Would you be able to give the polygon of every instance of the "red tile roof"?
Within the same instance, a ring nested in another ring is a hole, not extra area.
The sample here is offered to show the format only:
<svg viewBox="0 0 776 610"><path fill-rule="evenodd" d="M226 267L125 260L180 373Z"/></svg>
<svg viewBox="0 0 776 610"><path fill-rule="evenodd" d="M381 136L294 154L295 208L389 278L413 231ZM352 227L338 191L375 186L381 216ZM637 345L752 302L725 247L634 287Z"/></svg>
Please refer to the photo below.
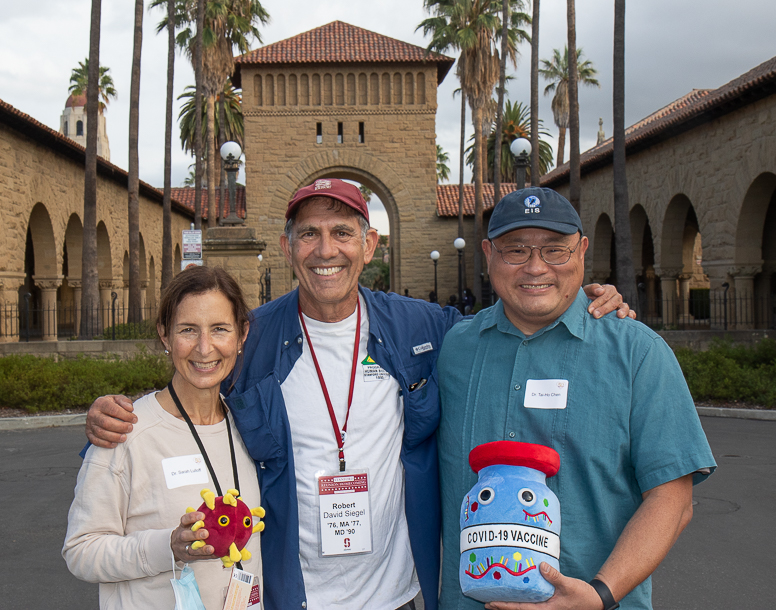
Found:
<svg viewBox="0 0 776 610"><path fill-rule="evenodd" d="M85 165L85 148L69 138L52 129L0 99L0 122L36 141L52 150L69 158L81 165ZM113 180L126 189L128 182L128 175L126 171L98 156L97 161L97 170L99 175ZM163 202L163 192L140 180L139 185L140 194L160 204ZM191 215L189 209L181 205L173 196L172 206L175 211L187 215Z"/></svg>
<svg viewBox="0 0 776 610"><path fill-rule="evenodd" d="M626 154L630 155L734 111L776 93L776 56L724 85L714 90L696 89L626 129ZM609 138L601 144L580 155L581 171L585 174L612 163L613 141ZM541 186L553 187L567 183L569 179L569 163L567 162L541 178Z"/></svg>
<svg viewBox="0 0 776 610"><path fill-rule="evenodd" d="M456 59L435 53L427 53L423 47L417 46L339 21L335 21L328 24L266 46L251 51L235 59L236 66L234 78L235 86L239 86L241 66L261 64L336 63L390 63L433 62L437 64L438 72L438 84L442 81Z"/></svg>
<svg viewBox="0 0 776 610"><path fill-rule="evenodd" d="M443 185L437 185L437 215L441 217L457 217L458 213L459 185L455 184L447 184ZM465 184L463 205L464 209L464 216L473 216L475 204L475 184ZM483 183L483 209L486 211L494 207L494 185L491 183ZM501 197L518 189L517 184L513 183L501 183Z"/></svg>
<svg viewBox="0 0 776 610"><path fill-rule="evenodd" d="M178 187L172 189L172 197L193 212L194 210L196 189L193 187ZM236 210L239 217L244 219L246 217L245 190L245 186L236 186ZM228 191L225 195L226 210L221 215L220 187L216 191L216 210L220 218L228 215ZM202 188L202 218L207 220L208 214L208 192L207 188Z"/></svg>

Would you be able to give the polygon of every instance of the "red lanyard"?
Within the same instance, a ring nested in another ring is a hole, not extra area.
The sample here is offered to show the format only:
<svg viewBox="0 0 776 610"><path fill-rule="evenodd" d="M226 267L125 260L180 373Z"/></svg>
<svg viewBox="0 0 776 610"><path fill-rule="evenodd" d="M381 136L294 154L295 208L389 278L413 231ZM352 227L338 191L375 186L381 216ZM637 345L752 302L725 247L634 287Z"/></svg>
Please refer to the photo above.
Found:
<svg viewBox="0 0 776 610"><path fill-rule="evenodd" d="M351 374L346 417L342 432L340 432L328 390L306 327L300 304L298 309L300 321L308 343L319 380L324 396L337 442L339 453L339 459L340 471L345 471L344 447L344 443L347 430L347 425L352 402L358 357L358 353L360 337L361 310L359 301L357 307L357 321L353 354Z"/></svg>

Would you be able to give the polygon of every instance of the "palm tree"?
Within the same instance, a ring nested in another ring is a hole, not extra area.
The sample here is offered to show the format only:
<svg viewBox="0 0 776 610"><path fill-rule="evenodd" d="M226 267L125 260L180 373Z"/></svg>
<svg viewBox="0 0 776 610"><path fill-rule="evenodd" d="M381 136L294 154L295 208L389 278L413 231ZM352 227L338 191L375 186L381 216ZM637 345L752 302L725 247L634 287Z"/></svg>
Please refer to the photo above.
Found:
<svg viewBox="0 0 776 610"><path fill-rule="evenodd" d="M579 157L579 116L578 93L578 63L576 37L576 27L575 0L567 0L567 46L570 50L568 57L568 96L570 141L569 152L570 177L569 184L569 201L576 210L580 212L580 189L581 171Z"/></svg>
<svg viewBox="0 0 776 610"><path fill-rule="evenodd" d="M140 265L139 249L140 245L139 214L139 164L138 155L140 79L142 39L143 7L143 0L135 0L133 48L130 93L128 183L128 221L129 243L129 285L128 322L139 322L142 318L141 306Z"/></svg>
<svg viewBox="0 0 776 610"><path fill-rule="evenodd" d="M520 102L512 103L507 99L505 107L502 130L502 154L500 160L500 177L502 182L513 182L515 173L514 158L510 150L510 144L517 138L532 139L530 130L531 122L530 108ZM540 138L537 148L540 156L539 169L540 175L546 173L553 167L553 148L547 140ZM495 152L497 137L494 129L487 139L487 179L495 184L494 170L496 157ZM541 120L538 121L539 136L549 137L550 133L543 128L543 124ZM467 162L470 166L473 161L473 146L468 151ZM527 172L527 179L530 179L530 168Z"/></svg>
<svg viewBox="0 0 776 610"><path fill-rule="evenodd" d="M437 183L449 180L450 169L447 163L449 163L449 155L438 143L436 146L436 167Z"/></svg>
<svg viewBox="0 0 776 610"><path fill-rule="evenodd" d="M111 69L101 65L99 71L98 84L99 111L102 115L111 99L117 99L117 94L112 77L109 73ZM86 58L83 62L79 62L79 66L73 69L70 78L70 84L68 88L68 92L76 96L83 95L86 90L89 79L89 58Z"/></svg>
<svg viewBox="0 0 776 610"><path fill-rule="evenodd" d="M201 29L197 27L197 37L202 34L202 44L193 37L190 26L184 28L178 36L178 44L197 62L197 55L202 53L202 75L198 82L207 101L206 113L207 152L201 151L207 160L208 185L216 184L214 160L219 157L215 149L215 99L217 94L223 90L226 80L234 71L233 48L242 53L248 52L252 38L262 42L256 23L267 24L270 16L258 0L178 0L183 22L191 23L195 4L204 3ZM215 226L216 221L215 206L215 197L209 197L208 226ZM198 108L194 115L197 122L202 119ZM201 126L196 125L195 134L202 133ZM198 90L196 97L198 104L201 96Z"/></svg>
<svg viewBox="0 0 776 610"><path fill-rule="evenodd" d="M84 181L84 197L82 259L81 277L82 281L81 314L79 336L83 339L90 339L101 333L101 317L99 313L99 294L97 260L97 170L97 129L87 129ZM91 6L89 52L91 67L88 71L87 82L99 82L99 60L101 9L101 0L92 0ZM87 88L87 124L96 125L98 119L99 87Z"/></svg>
<svg viewBox="0 0 776 610"><path fill-rule="evenodd" d="M175 0L166 0L167 12L168 51L166 105L164 179L163 212L162 266L161 279L161 288L165 289L173 278L173 263L171 217L171 152L173 113L175 42Z"/></svg>
<svg viewBox="0 0 776 610"><path fill-rule="evenodd" d="M533 0L531 47L530 81L531 143L532 148L531 157L531 186L538 186L540 176L543 172L539 170L540 159L539 150L539 97L538 93L539 87L539 31L540 9L540 0Z"/></svg>
<svg viewBox="0 0 776 610"><path fill-rule="evenodd" d="M219 139L223 138L238 142L242 147L244 134L244 120L241 105L241 93L232 86L231 81L227 79L222 94L216 97L216 103L221 106L220 100L225 100L224 111L225 120L223 129L220 115L214 115L215 123L214 128L215 134ZM196 119L195 87L187 86L182 94L178 96L177 100L185 100L181 107L178 117L180 130L181 145L184 151L193 154L195 145ZM203 118L207 116L209 101L206 99L200 112Z"/></svg>
<svg viewBox="0 0 776 610"><path fill-rule="evenodd" d="M359 185L359 189L364 199L367 204L370 202L373 195L373 191L368 187L364 185Z"/></svg>
<svg viewBox="0 0 776 610"><path fill-rule="evenodd" d="M552 60L541 59L542 67L538 72L545 80L550 81L544 90L544 95L554 94L551 104L555 124L559 130L557 159L556 166L561 166L564 161L564 154L566 131L569 126L569 90L568 47L564 47L563 56L558 49L554 49ZM583 53L581 48L577 49L578 81L585 85L601 87L599 83L595 77L598 73L590 60L581 61Z"/></svg>
<svg viewBox="0 0 776 610"><path fill-rule="evenodd" d="M501 146L506 74L506 64L507 54L506 50L509 7L509 0L502 0L502 21L501 44L501 51L499 65L499 74L498 95L496 113L495 136L495 141L494 145L495 155L494 166L501 166L502 145ZM501 177L499 172L494 173L494 201L499 201L501 197L500 190Z"/></svg>
<svg viewBox="0 0 776 610"><path fill-rule="evenodd" d="M488 115L484 112L499 76L499 53L495 45L501 35L500 4L493 0L424 0L425 9L435 15L421 22L417 29L423 29L423 34L432 34L432 39L427 48L431 51L444 52L451 48L461 51L456 73L472 112L475 140L474 182L475 186L475 243L481 242L483 221L482 188L482 153L485 145L484 128L490 121L492 114ZM527 39L527 35L520 27L529 17L522 12L523 0L510 0L513 9L508 36L507 53L512 63L516 62L518 41ZM474 247L474 294L481 299L482 251Z"/></svg>
<svg viewBox="0 0 776 610"><path fill-rule="evenodd" d="M625 0L615 0L614 5L613 99L613 181L615 224L615 265L618 289L623 295L624 300L637 306L639 302L636 286L630 225L626 167L625 132Z"/></svg>

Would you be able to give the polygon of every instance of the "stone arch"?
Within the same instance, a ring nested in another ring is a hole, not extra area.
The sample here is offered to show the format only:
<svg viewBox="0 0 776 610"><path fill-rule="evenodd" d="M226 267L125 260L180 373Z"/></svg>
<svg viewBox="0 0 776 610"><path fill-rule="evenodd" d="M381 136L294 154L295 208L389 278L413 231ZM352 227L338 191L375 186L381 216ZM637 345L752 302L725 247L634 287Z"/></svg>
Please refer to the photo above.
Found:
<svg viewBox="0 0 776 610"><path fill-rule="evenodd" d="M100 221L97 226L97 261L98 279L101 281L109 281L113 279L113 266L110 242L110 238L108 230L104 222Z"/></svg>
<svg viewBox="0 0 776 610"><path fill-rule="evenodd" d="M280 218L284 215L287 204L294 192L320 178L330 177L356 181L370 188L383 203L389 219L391 241L390 256L390 274L392 290L401 285L401 259L402 231L399 211L402 197L408 195L399 176L378 159L362 152L344 150L334 158L324 151L306 159L281 182L281 186L276 190L271 203L271 214Z"/></svg>
<svg viewBox="0 0 776 610"><path fill-rule="evenodd" d="M156 271L154 258L152 255L149 260L148 269L148 284L145 291L146 295L146 301L149 312L148 317L152 319L155 317L157 304L156 299Z"/></svg>
<svg viewBox="0 0 776 610"><path fill-rule="evenodd" d="M63 247L61 274L63 279L57 293L58 313L58 332L77 336L80 322L80 312L82 268L83 228L79 216L73 212L68 220Z"/></svg>
<svg viewBox="0 0 776 610"><path fill-rule="evenodd" d="M25 329L29 329L30 335L45 340L57 340L57 293L62 277L59 272L61 263L55 238L51 219L47 207L42 203L36 203L31 211L27 231L24 268L25 276L23 285L19 289L19 305L25 310L24 321ZM30 314L26 313L29 304Z"/></svg>
<svg viewBox="0 0 776 610"><path fill-rule="evenodd" d="M602 213L597 220L593 238L591 276L592 281L605 284L610 277L613 270L611 262L611 255L613 244L613 231L611 219L606 213Z"/></svg>
<svg viewBox="0 0 776 610"><path fill-rule="evenodd" d="M660 315L659 311L660 295L660 286L656 279L654 243L649 219L643 205L637 204L630 210L630 221L633 251L633 262L639 288L640 302L640 315L642 320L649 324Z"/></svg>
<svg viewBox="0 0 776 610"><path fill-rule="evenodd" d="M38 202L32 209L28 225L28 230L31 236L34 259L35 276L43 277L54 277L58 275L58 257L52 222L48 211L45 205Z"/></svg>
<svg viewBox="0 0 776 610"><path fill-rule="evenodd" d="M768 328L773 326L776 319L773 310L773 290L776 277L776 175L770 172L764 172L753 180L745 194L738 219L735 238L734 265L729 271L735 288L736 308L735 314L737 328Z"/></svg>

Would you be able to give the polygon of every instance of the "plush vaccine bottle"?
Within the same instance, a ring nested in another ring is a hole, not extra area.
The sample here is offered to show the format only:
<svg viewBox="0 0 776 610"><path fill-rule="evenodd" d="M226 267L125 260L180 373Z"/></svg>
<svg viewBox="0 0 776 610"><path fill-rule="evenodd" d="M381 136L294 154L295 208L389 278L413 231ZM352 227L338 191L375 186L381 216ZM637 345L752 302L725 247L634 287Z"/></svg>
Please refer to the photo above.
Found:
<svg viewBox="0 0 776 610"><path fill-rule="evenodd" d="M498 441L477 446L470 452L469 461L472 470L478 474L478 482L463 499L460 516L460 548L459 579L463 594L484 603L493 601L542 602L554 595L554 587L544 579L538 567L543 560L558 570L560 551L560 508L557 496L546 486L546 479L558 473L560 458L556 451L546 446L510 441Z"/></svg>

